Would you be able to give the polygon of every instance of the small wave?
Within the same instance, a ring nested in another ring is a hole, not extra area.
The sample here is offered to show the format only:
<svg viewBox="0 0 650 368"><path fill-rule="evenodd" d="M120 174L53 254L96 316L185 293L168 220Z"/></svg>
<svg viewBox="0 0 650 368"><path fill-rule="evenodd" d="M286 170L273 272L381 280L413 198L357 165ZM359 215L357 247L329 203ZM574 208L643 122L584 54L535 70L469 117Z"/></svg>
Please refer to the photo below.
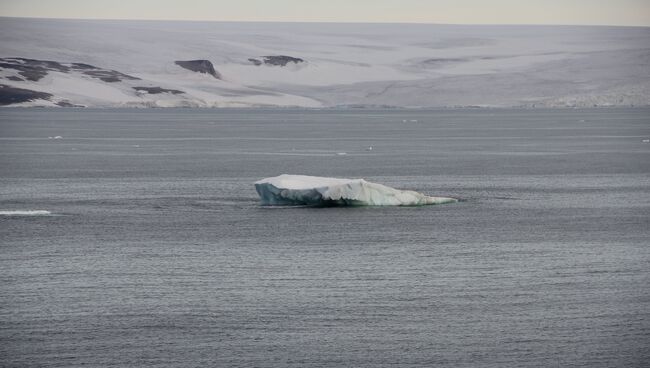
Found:
<svg viewBox="0 0 650 368"><path fill-rule="evenodd" d="M46 216L51 215L51 211L41 210L7 210L9 211L0 210L0 216Z"/></svg>

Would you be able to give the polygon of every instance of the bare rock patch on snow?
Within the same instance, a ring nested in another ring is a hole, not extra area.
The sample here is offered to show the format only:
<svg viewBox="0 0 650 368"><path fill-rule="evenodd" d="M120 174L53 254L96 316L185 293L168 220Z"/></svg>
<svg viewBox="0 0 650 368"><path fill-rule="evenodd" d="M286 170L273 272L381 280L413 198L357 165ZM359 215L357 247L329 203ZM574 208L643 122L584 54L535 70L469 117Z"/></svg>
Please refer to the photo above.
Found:
<svg viewBox="0 0 650 368"><path fill-rule="evenodd" d="M175 61L175 64L185 69L195 72L207 74L211 75L217 79L222 79L221 74L215 69L213 64L208 60L198 59L200 60Z"/></svg>
<svg viewBox="0 0 650 368"><path fill-rule="evenodd" d="M12 69L17 71L17 73L29 81L36 82L42 79L51 71L66 73L77 72L105 82L119 82L123 80L138 80L140 79L114 70L105 69L87 64L79 63L64 63L48 60L41 60L18 57L10 57L8 58L0 58L0 69ZM14 76L10 76L6 78L15 81L23 81L20 77Z"/></svg>
<svg viewBox="0 0 650 368"><path fill-rule="evenodd" d="M182 91L174 89L167 89L160 87L151 87L135 86L137 87L132 87L134 90L148 93L149 94L153 94L170 93L176 95L186 93Z"/></svg>
<svg viewBox="0 0 650 368"><path fill-rule="evenodd" d="M281 66L283 67L290 63L297 64L305 62L305 60L303 59L290 56L282 55L273 55L271 56L261 56L262 59L250 58L248 60L255 65L258 66L262 65Z"/></svg>
<svg viewBox="0 0 650 368"><path fill-rule="evenodd" d="M37 100L49 100L53 95L49 93L36 91L31 90L27 89L18 88L0 84L0 106L3 106Z"/></svg>

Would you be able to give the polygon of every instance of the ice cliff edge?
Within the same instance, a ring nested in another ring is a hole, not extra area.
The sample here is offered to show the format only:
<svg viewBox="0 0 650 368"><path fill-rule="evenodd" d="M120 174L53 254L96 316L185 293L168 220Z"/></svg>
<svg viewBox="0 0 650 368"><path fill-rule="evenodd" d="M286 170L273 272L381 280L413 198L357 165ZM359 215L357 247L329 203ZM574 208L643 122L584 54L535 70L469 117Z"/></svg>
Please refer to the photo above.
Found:
<svg viewBox="0 0 650 368"><path fill-rule="evenodd" d="M326 206L415 206L440 204L457 202L455 198L437 197L430 197L414 191L399 190L379 184L368 182L362 179L346 179L284 174L276 177L266 178L255 182L255 187L261 199L262 205L303 205Z"/></svg>

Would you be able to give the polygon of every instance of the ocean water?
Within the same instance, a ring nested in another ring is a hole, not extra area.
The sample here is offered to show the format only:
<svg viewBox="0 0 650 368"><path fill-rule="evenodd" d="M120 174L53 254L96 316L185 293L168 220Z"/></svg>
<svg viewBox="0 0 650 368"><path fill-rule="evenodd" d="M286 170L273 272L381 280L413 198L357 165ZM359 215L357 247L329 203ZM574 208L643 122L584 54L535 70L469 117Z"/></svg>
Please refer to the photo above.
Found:
<svg viewBox="0 0 650 368"><path fill-rule="evenodd" d="M535 110L228 110L154 109L146 110L0 109L0 358L2 367L201 367L641 367L650 365L650 142L650 109ZM421 207L365 208L260 207L252 182L283 173L359 178L434 195L461 198L461 203Z"/></svg>

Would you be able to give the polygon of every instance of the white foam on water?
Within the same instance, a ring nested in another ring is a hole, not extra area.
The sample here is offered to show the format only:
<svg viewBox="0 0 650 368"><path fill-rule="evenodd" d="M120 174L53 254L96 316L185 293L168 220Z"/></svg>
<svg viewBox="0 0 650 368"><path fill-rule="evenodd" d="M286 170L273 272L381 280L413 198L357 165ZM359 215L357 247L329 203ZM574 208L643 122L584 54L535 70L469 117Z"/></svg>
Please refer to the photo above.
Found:
<svg viewBox="0 0 650 368"><path fill-rule="evenodd" d="M53 214L49 211L43 210L0 210L0 216L47 216Z"/></svg>

